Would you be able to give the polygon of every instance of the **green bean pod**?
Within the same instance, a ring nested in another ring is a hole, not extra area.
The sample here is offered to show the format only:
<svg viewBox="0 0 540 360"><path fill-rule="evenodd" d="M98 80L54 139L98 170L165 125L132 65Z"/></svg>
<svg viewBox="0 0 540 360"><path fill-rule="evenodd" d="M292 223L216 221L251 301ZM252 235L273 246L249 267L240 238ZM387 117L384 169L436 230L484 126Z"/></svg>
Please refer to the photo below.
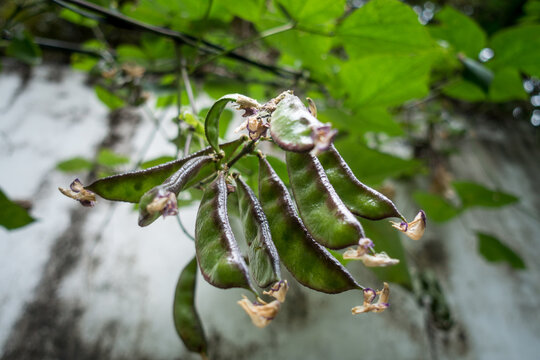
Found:
<svg viewBox="0 0 540 360"><path fill-rule="evenodd" d="M169 210L170 215L176 215L177 209L176 198L188 182L197 176L202 167L212 162L215 158L209 155L193 158L184 163L180 169L168 178L160 185L154 187L143 195L139 203L139 217L138 224L142 227L147 226L156 220L163 212L161 211L149 211L148 206L157 199L162 198L166 201L172 198ZM174 194L171 198L170 194Z"/></svg>
<svg viewBox="0 0 540 360"><path fill-rule="evenodd" d="M224 172L219 172L218 177L206 188L197 213L195 232L195 245L197 257L202 274L206 281L215 286L221 288L241 287L255 292L249 276L248 268L240 252L229 222L227 210L227 188Z"/></svg>
<svg viewBox="0 0 540 360"><path fill-rule="evenodd" d="M348 210L330 183L322 166L315 156L309 153L300 153L286 152L286 159L290 183L300 217L309 232L316 241L325 246L332 249L340 249L357 244L365 236L362 226L355 216Z"/></svg>
<svg viewBox="0 0 540 360"><path fill-rule="evenodd" d="M179 336L189 351L199 353L204 357L207 353L207 343L203 327L200 319L195 307L195 297L197 270L197 262L195 256L184 268L180 276L176 287L173 305L173 316L175 328Z"/></svg>
<svg viewBox="0 0 540 360"><path fill-rule="evenodd" d="M329 124L324 124L317 120L304 105L300 99L290 93L283 93L283 98L280 100L272 114L270 124L270 131L272 138L278 146L287 151L300 152L305 152L313 150L319 151L327 148L332 141L336 133Z"/></svg>
<svg viewBox="0 0 540 360"><path fill-rule="evenodd" d="M327 250L313 239L296 213L293 202L286 187L267 161L261 156L259 163L259 197L270 227L273 241L278 251L280 259L295 278L302 284L315 290L327 293L338 293L353 289L362 289L363 287L358 284L347 270Z"/></svg>
<svg viewBox="0 0 540 360"><path fill-rule="evenodd" d="M399 212L393 202L385 196L371 188L365 185L357 179L352 171L333 145L331 145L328 150L323 152L318 155L318 159L322 165L331 184L348 209L354 214L361 217L372 220L378 220L390 217L398 217L406 221L402 214Z"/></svg>
<svg viewBox="0 0 540 360"><path fill-rule="evenodd" d="M258 286L264 288L281 280L280 266L278 253L272 241L271 232L267 220L260 203L253 191L240 177L236 177L238 200L240 215L244 228L244 232L248 248L248 255L250 271Z"/></svg>
<svg viewBox="0 0 540 360"><path fill-rule="evenodd" d="M138 203L143 194L155 186L159 185L166 179L177 171L188 161L199 156L211 154L213 151L212 147L208 147L199 151L182 158L146 169L111 176L99 179L84 188L95 193L105 199L116 201L122 201L134 203ZM247 138L248 136L220 145L220 149L224 152L224 156L221 162L226 162L231 158L239 147ZM188 187L211 174L215 171L215 166L208 164L193 181L187 184Z"/></svg>

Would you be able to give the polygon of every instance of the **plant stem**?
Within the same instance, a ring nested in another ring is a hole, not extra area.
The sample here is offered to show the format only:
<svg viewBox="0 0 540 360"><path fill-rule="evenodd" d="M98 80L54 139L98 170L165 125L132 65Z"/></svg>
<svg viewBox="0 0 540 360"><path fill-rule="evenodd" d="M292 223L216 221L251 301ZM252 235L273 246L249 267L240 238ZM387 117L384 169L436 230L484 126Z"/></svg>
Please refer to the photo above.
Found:
<svg viewBox="0 0 540 360"><path fill-rule="evenodd" d="M195 241L195 240L194 236L191 235L185 227L182 222L179 214L177 214L176 218L179 225L183 233L189 238L193 241Z"/></svg>
<svg viewBox="0 0 540 360"><path fill-rule="evenodd" d="M169 29L161 27L150 25L131 18L121 13L111 11L95 4L82 0L50 0L64 8L66 4L72 4L99 14L111 25L121 27L141 30L154 33L162 36L170 38L180 43L191 46L202 52L213 54L218 53L224 50L221 46L217 45L205 40L199 39L194 36ZM271 65L264 64L260 62L233 52L229 52L225 56L256 67L274 74L281 77L288 78L302 76L302 73Z"/></svg>
<svg viewBox="0 0 540 360"><path fill-rule="evenodd" d="M291 30L296 26L291 22L284 25L269 29L261 33L256 36L246 40L235 46L229 49L224 50L219 53L212 56L201 62L197 64L191 68L190 73L193 73L194 71L202 66L212 62L216 59L220 57L224 56L241 48L245 46L268 37Z"/></svg>
<svg viewBox="0 0 540 360"><path fill-rule="evenodd" d="M256 140L252 140L245 145L241 152L237 154L234 158L227 163L227 167L230 168L240 159L244 156L252 152L255 148L256 142L257 144L258 139L254 139Z"/></svg>

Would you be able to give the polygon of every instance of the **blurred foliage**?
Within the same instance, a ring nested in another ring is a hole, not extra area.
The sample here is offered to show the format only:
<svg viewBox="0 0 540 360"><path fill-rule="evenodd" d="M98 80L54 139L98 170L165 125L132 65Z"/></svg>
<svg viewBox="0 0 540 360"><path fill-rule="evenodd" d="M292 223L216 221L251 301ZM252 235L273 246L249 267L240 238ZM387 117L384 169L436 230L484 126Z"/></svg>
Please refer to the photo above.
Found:
<svg viewBox="0 0 540 360"><path fill-rule="evenodd" d="M524 269L526 268L525 264L518 254L517 254L494 236L488 234L477 232L478 246L478 251L484 258L486 260L490 262L505 262L515 269Z"/></svg>
<svg viewBox="0 0 540 360"><path fill-rule="evenodd" d="M14 202L7 197L0 188L0 225L9 230L12 230L26 226L35 221L35 219L29 215L27 210L20 205Z"/></svg>

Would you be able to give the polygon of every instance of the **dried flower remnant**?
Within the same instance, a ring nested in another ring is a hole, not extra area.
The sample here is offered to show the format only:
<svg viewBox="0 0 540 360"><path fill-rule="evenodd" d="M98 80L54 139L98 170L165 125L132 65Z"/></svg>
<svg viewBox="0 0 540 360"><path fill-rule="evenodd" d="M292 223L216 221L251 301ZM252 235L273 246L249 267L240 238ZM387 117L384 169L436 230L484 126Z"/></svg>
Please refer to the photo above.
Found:
<svg viewBox="0 0 540 360"><path fill-rule="evenodd" d="M426 216L424 211L421 209L414 219L414 220L409 223L403 222L399 223L391 221L392 226L402 232L410 238L414 240L419 240L423 236L426 226Z"/></svg>
<svg viewBox="0 0 540 360"><path fill-rule="evenodd" d="M134 64L128 63L126 63L122 65L122 70L129 76L134 79L142 78L146 70L144 67Z"/></svg>
<svg viewBox="0 0 540 360"><path fill-rule="evenodd" d="M267 130L268 132L269 125L263 121L260 117L256 116L252 116L243 122L240 126L235 129L235 134L247 128L250 140L256 140L263 136L266 136Z"/></svg>
<svg viewBox="0 0 540 360"><path fill-rule="evenodd" d="M241 95L239 95L236 101L236 103L238 106L238 110L244 110L244 114L241 116L246 117L251 116L256 114L261 107L261 105L254 99Z"/></svg>
<svg viewBox="0 0 540 360"><path fill-rule="evenodd" d="M173 216L178 214L177 200L175 195L173 192L167 191L168 192L158 194L151 203L147 205L146 209L150 214L154 214L160 211L163 216Z"/></svg>
<svg viewBox="0 0 540 360"><path fill-rule="evenodd" d="M328 150L332 144L334 139L337 134L337 130L333 129L330 124L324 124L320 126L313 126L311 136L313 140L315 145L311 153L316 156L322 152Z"/></svg>
<svg viewBox="0 0 540 360"><path fill-rule="evenodd" d="M316 119L317 115L317 108L315 103L312 99L308 97L306 99L308 103L308 110Z"/></svg>
<svg viewBox="0 0 540 360"><path fill-rule="evenodd" d="M79 179L77 177L70 185L70 189L67 189L59 187L59 191L66 196L78 201L85 207L92 207L95 205L96 199L95 193L91 191L85 189Z"/></svg>
<svg viewBox="0 0 540 360"><path fill-rule="evenodd" d="M382 290L377 292L373 289L369 288L364 289L364 300L362 305L358 306L352 308L352 314L354 315L363 313L372 312L379 313L387 309L389 306L388 300L389 296L389 288L388 283L384 282L384 286ZM377 303L373 303L377 295L379 295L379 299Z"/></svg>
<svg viewBox="0 0 540 360"><path fill-rule="evenodd" d="M268 291L263 291L263 294L271 296L278 300L281 304L285 301L286 295L288 291L289 287L287 280L281 280L273 285Z"/></svg>
<svg viewBox="0 0 540 360"><path fill-rule="evenodd" d="M370 267L384 267L394 265L399 263L399 260L391 258L384 252L378 253L374 253L373 248L374 246L372 241L368 238L364 238L360 240L359 244L355 249L353 248L349 249L343 253L343 258L349 260L361 260L365 266ZM369 254L370 251L374 254Z"/></svg>
<svg viewBox="0 0 540 360"><path fill-rule="evenodd" d="M267 303L261 299L259 297L256 302L251 302L247 297L243 295L243 299L237 302L250 317L254 325L260 328L262 328L266 326L272 321L279 311L281 303L277 300Z"/></svg>

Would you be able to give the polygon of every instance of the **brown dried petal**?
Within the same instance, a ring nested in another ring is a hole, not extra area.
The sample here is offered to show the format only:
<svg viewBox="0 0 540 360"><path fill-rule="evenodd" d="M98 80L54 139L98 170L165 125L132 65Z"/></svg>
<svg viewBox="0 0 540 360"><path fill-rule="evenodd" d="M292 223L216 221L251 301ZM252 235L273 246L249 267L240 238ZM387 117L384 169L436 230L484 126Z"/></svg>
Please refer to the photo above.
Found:
<svg viewBox="0 0 540 360"><path fill-rule="evenodd" d="M402 232L410 238L414 240L419 240L423 236L426 226L426 216L423 210L420 210L414 219L414 220L409 223L403 222L399 223L391 221L392 226Z"/></svg>
<svg viewBox="0 0 540 360"><path fill-rule="evenodd" d="M271 303L267 303L260 299L258 299L258 303L252 303L246 296L242 296L243 298L242 300L238 301L238 303L250 317L254 325L260 328L267 326L271 321L276 316L279 311L280 306L280 302L277 300L272 301Z"/></svg>
<svg viewBox="0 0 540 360"><path fill-rule="evenodd" d="M281 304L282 303L284 302L289 288L287 280L281 280L273 285L270 290L267 291L263 291L263 294L271 296L278 300Z"/></svg>
<svg viewBox="0 0 540 360"><path fill-rule="evenodd" d="M59 187L59 191L66 196L76 200L80 202L82 206L88 207L92 207L95 205L96 199L95 193L91 191L85 189L79 179L75 179L70 185L70 189L67 189Z"/></svg>

